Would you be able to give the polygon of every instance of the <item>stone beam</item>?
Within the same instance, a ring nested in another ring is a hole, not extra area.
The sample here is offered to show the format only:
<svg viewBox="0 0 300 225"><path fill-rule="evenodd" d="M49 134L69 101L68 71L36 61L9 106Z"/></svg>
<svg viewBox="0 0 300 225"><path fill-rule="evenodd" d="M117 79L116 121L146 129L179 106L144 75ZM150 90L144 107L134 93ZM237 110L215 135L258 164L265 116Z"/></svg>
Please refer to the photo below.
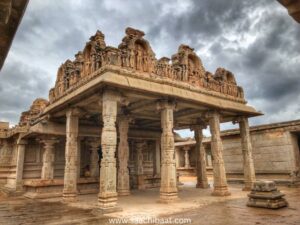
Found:
<svg viewBox="0 0 300 225"><path fill-rule="evenodd" d="M66 135L66 126L63 124L58 123L54 122L48 122L43 124L41 123L37 124L31 127L29 133L25 136L24 137L31 135L42 135L47 134L51 135L64 136ZM101 128L94 126L90 126L80 125L79 127L79 131L78 136L81 137L100 137L101 129ZM149 131L142 129L130 129L128 135L131 138L137 137L148 138L154 139L160 137L160 132L150 131Z"/></svg>
<svg viewBox="0 0 300 225"><path fill-rule="evenodd" d="M1 70L7 55L18 27L21 21L29 0L1 0L0 3L0 50L1 48L0 55L0 70Z"/></svg>
<svg viewBox="0 0 300 225"><path fill-rule="evenodd" d="M130 112L135 112L142 111L146 108L144 107L149 108L150 106L154 108L155 108L155 104L153 100L139 100L139 101L131 103L127 108Z"/></svg>

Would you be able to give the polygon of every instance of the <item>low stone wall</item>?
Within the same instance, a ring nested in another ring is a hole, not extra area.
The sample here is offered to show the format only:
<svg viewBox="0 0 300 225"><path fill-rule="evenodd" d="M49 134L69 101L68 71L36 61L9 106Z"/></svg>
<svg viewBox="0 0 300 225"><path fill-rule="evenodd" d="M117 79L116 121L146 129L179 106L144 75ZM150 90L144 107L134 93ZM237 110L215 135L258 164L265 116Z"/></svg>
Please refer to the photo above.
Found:
<svg viewBox="0 0 300 225"><path fill-rule="evenodd" d="M290 132L279 130L263 130L265 131L253 132L251 133L253 152L253 157L256 175L258 179L271 179L280 182L287 182L291 180L290 174L294 169L294 154L293 156L294 148ZM230 180L238 180L243 178L243 159L241 147L240 135L232 135L229 136L222 137L224 149L224 158L227 177Z"/></svg>
<svg viewBox="0 0 300 225"><path fill-rule="evenodd" d="M61 179L45 180L38 179L35 179L31 180L24 180L24 184L25 192L24 196L28 198L46 198L61 197L63 189L64 183L65 182ZM77 186L78 190L78 194L85 194L98 193L99 191L99 180L95 178L80 178L78 181Z"/></svg>

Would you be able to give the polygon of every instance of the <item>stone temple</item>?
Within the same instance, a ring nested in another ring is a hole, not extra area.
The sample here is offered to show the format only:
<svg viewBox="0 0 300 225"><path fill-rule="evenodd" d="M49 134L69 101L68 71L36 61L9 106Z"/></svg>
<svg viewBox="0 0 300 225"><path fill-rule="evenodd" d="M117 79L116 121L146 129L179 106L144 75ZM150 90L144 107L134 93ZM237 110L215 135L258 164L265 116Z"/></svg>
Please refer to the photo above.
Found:
<svg viewBox="0 0 300 225"><path fill-rule="evenodd" d="M252 154L252 148L249 130L248 118L262 115L252 107L247 105L242 88L237 85L234 75L225 69L219 67L213 74L205 70L200 59L190 46L180 45L177 52L170 58L165 57L157 59L142 31L127 27L121 44L117 47L106 46L104 34L99 31L87 42L83 50L77 53L74 60L67 60L59 67L55 85L49 92L49 100L39 98L34 101L29 110L22 113L19 124L11 129L6 123L0 123L0 178L1 190L8 195L23 195L30 198L41 198L62 197L65 202L76 201L79 194L98 193L98 207L104 212L111 212L118 209L118 197L130 194L132 189L145 189L153 187L160 187L160 196L156 196L160 202L169 203L178 199L178 193L175 156L174 129L184 129L189 128L195 131L197 188L207 188L206 159L205 150L202 144L202 129L209 127L211 134L211 149L214 186L212 195L223 196L229 195L223 156L223 148L220 132L220 123L232 121L239 123L240 131L241 152L243 156L243 165L245 189L249 190L255 181L255 175Z"/></svg>

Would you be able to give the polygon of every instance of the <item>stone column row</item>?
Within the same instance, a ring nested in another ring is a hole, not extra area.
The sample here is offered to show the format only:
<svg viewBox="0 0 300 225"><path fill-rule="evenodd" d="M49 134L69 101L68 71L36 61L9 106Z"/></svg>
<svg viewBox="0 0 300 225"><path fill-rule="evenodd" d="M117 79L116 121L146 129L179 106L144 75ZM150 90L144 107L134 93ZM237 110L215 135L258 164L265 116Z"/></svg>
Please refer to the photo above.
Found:
<svg viewBox="0 0 300 225"><path fill-rule="evenodd" d="M214 189L212 195L223 196L230 195L227 182L224 162L223 157L223 147L221 138L220 133L220 114L216 111L212 111L206 114L209 121L211 136L211 149L213 161L213 167ZM241 142L243 158L244 178L245 185L243 190L250 190L255 182L255 173L252 154L252 148L248 120L246 117L239 117L237 121L239 122L241 138ZM205 149L203 148L202 141L203 137L202 130L204 127L199 125L194 127L196 143L197 171L197 187L201 187L205 188L209 186L208 185L206 173L206 162Z"/></svg>

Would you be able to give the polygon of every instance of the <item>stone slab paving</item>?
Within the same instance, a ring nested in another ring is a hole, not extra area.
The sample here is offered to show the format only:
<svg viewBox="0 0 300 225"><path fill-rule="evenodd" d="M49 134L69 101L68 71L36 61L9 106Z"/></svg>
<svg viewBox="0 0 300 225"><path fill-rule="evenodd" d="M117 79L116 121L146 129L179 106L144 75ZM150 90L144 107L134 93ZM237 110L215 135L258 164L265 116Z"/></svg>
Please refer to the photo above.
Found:
<svg viewBox="0 0 300 225"><path fill-rule="evenodd" d="M268 224L278 224L296 225L300 224L300 188L292 188L278 187L285 195L289 203L289 207L277 210L272 210L257 208L251 208L246 206L248 192L241 191L243 185L230 185L231 196L225 197L215 197L210 195L212 189L198 189L194 188L195 180L191 181L184 181L185 184L179 192L179 201L172 204L165 204L157 203L159 196L159 189L154 189L143 191L134 191L131 196L119 197L119 205L123 208L122 212L113 213L108 216L102 216L98 214L93 210L97 204L97 195L87 195L79 196L78 203L66 204L61 203L61 199L44 200L36 201L23 198L0 198L0 225L23 225L41 224L45 225L78 224L112 224L107 220L112 216L118 218L128 218L148 216L155 218L190 218L192 222L189 224L206 225L213 225Z"/></svg>

